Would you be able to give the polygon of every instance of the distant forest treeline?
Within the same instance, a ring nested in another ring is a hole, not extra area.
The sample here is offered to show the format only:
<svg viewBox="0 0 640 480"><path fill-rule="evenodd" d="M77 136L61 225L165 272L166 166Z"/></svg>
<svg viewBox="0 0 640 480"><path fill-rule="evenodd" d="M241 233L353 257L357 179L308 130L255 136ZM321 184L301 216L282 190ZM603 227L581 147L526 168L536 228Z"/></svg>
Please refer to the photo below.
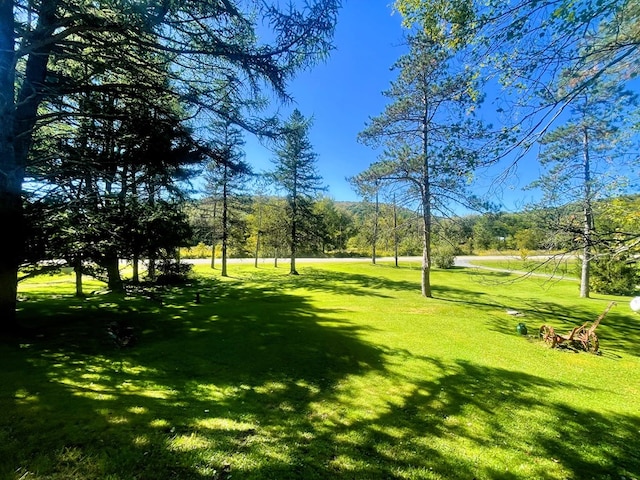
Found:
<svg viewBox="0 0 640 480"><path fill-rule="evenodd" d="M493 212L448 218L434 217L431 238L431 262L436 268L453 267L455 255L481 254L488 251L515 252L523 258L536 253L584 255L584 210L580 203L571 203L560 207L546 208L537 207L517 212ZM312 214L304 218L305 224L298 231L298 257L412 256L423 255L424 224L420 212L389 203L357 202L337 202L322 196L313 203ZM212 256L212 245L216 248L212 262L221 254L221 240L226 234L227 256L239 258L280 258L289 256L289 230L286 199L278 197L254 197L246 196L227 202L226 233L223 232L221 199L209 198L190 204L187 209L187 217L193 234L188 246L180 250L182 258L206 258ZM635 295L640 289L640 194L601 200L593 204L595 235L591 236L588 283L593 291L606 294ZM576 275L580 276L581 262L576 262Z"/></svg>
<svg viewBox="0 0 640 480"><path fill-rule="evenodd" d="M381 202L376 209L374 202L339 202L323 197L314 202L313 214L300 244L300 254L310 256L370 256L375 242L376 252L381 255L422 255L422 229L420 213L404 207ZM579 251L580 245L576 238L580 230L580 206L570 204L561 208L524 210L519 212L497 212L469 215L451 218L434 217L434 233L432 241L435 253L446 251L458 255L468 255L491 251L517 251L524 255L536 251L569 252ZM259 257L287 256L287 222L284 199L276 197L263 198L247 197L236 201L230 210L229 235L229 251L231 257L254 257L257 245ZM598 213L596 227L601 239L608 237L640 235L640 194L601 201L594 205ZM191 205L187 215L194 232L189 248L183 250L183 256L209 256L211 245L219 243L222 237L221 210L220 202L210 198Z"/></svg>

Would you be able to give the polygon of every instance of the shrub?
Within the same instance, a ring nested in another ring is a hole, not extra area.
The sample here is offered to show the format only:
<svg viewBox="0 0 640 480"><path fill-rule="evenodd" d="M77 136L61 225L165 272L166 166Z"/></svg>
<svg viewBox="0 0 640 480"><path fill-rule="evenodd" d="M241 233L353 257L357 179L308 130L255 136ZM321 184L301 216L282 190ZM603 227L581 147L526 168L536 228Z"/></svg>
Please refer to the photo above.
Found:
<svg viewBox="0 0 640 480"><path fill-rule="evenodd" d="M202 242L197 245L190 247L180 249L180 254L181 258L189 259L193 259L210 258L211 254L212 247L204 244Z"/></svg>
<svg viewBox="0 0 640 480"><path fill-rule="evenodd" d="M444 269L449 269L453 267L455 263L455 248L450 245L443 245L435 248L432 255L433 261L436 267Z"/></svg>
<svg viewBox="0 0 640 480"><path fill-rule="evenodd" d="M162 250L156 264L158 274L154 282L159 285L178 285L187 282L191 273L193 265L179 262L181 261L176 257L175 252L167 251Z"/></svg>
<svg viewBox="0 0 640 480"><path fill-rule="evenodd" d="M599 257L591 261L590 280L590 286L595 292L603 294L620 295L635 295L640 284L640 271L636 262L632 257L626 255L613 257L609 256L603 257Z"/></svg>

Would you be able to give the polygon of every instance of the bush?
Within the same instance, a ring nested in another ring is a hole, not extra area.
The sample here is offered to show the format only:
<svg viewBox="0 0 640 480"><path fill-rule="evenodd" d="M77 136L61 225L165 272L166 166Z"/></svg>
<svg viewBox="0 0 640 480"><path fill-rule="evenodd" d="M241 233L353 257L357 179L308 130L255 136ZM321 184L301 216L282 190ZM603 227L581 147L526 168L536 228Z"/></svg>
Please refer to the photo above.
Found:
<svg viewBox="0 0 640 480"><path fill-rule="evenodd" d="M439 246L434 249L432 256L433 261L436 267L443 269L449 269L453 267L455 263L455 247L448 245Z"/></svg>
<svg viewBox="0 0 640 480"><path fill-rule="evenodd" d="M636 262L631 256L625 255L626 256L606 257L600 257L591 261L590 270L590 286L596 293L615 295L633 295L637 293L640 282L640 271Z"/></svg>
<svg viewBox="0 0 640 480"><path fill-rule="evenodd" d="M185 283L189 280L193 265L176 262L171 263L169 262L164 262L158 266L160 273L155 280L155 283L159 285L180 285Z"/></svg>
<svg viewBox="0 0 640 480"><path fill-rule="evenodd" d="M179 262L181 261L176 256L174 251L161 251L156 263L156 266L158 274L154 282L159 285L177 285L185 283L189 280L193 265Z"/></svg>
<svg viewBox="0 0 640 480"><path fill-rule="evenodd" d="M210 258L211 256L212 247L204 244L202 242L197 245L190 247L180 249L180 254L181 258L190 259L195 259Z"/></svg>

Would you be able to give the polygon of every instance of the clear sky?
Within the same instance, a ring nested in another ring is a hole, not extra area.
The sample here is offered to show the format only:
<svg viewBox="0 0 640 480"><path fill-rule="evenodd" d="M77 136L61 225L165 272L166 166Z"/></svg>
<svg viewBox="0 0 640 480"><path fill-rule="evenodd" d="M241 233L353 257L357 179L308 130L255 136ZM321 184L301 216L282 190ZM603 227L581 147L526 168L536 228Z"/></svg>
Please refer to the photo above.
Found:
<svg viewBox="0 0 640 480"><path fill-rule="evenodd" d="M376 154L372 149L357 142L357 134L364 129L367 118L380 114L386 102L381 92L388 88L393 75L389 68L403 52L401 45L402 39L401 16L393 14L387 0L346 0L340 12L334 38L335 49L326 61L299 75L290 85L290 92L294 98L294 103L283 107L281 111L285 119L291 110L298 108L305 117L312 117L313 123L310 133L310 140L318 157L317 165L324 182L329 188L327 194L337 201L360 200L345 179L362 171L376 160ZM246 160L258 171L271 169L273 154L264 148L254 139L246 137Z"/></svg>
<svg viewBox="0 0 640 480"><path fill-rule="evenodd" d="M313 118L310 140L318 157L317 166L325 184L329 187L327 195L337 201L356 201L360 199L345 179L364 170L377 159L378 152L357 142L357 134L364 129L368 119L383 112L387 100L381 93L388 89L396 74L390 68L405 51L403 44L403 33L400 14L392 13L391 0L346 0L340 12L334 39L335 49L325 63L317 65L311 70L300 74L290 85L290 92L295 99L294 104L282 107L281 112L284 118L296 107L304 116ZM504 201L508 210L519 209L531 193L522 193L519 188L529 183L538 170L534 160L504 184L502 198L493 198L496 203ZM273 153L261 147L257 140L247 137L245 147L247 160L257 172L271 170Z"/></svg>

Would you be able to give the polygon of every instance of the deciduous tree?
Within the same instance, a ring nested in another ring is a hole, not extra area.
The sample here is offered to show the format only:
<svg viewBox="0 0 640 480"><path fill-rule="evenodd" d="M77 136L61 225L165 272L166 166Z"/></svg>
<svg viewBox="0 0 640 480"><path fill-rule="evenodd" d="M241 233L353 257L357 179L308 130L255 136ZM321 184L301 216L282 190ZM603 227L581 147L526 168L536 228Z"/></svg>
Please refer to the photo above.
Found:
<svg viewBox="0 0 640 480"><path fill-rule="evenodd" d="M602 77L614 78L622 84L635 77L640 59L640 6L636 0L609 1L569 0L490 2L451 0L436 1L420 0L395 0L395 8L404 16L405 24L422 30L455 48L463 48L473 56L473 62L483 67L484 75L499 78L505 90L500 96L505 113L504 117L516 134L510 148L504 152L506 156L514 152L514 166L545 131L557 125L568 106ZM547 95L568 71L576 81L564 90L562 95Z"/></svg>

